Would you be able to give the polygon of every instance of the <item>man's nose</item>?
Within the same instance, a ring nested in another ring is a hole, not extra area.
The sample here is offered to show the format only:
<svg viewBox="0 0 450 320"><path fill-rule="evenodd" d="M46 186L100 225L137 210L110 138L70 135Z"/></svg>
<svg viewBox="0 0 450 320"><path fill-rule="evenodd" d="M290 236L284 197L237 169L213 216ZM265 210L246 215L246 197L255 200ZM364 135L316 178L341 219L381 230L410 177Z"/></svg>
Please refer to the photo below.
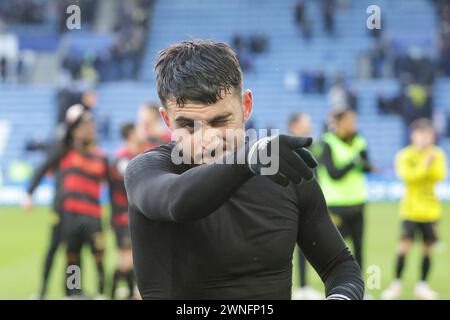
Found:
<svg viewBox="0 0 450 320"><path fill-rule="evenodd" d="M220 139L220 131L214 128L209 125L205 125L202 129L202 146L204 149L209 148L212 146L215 146Z"/></svg>

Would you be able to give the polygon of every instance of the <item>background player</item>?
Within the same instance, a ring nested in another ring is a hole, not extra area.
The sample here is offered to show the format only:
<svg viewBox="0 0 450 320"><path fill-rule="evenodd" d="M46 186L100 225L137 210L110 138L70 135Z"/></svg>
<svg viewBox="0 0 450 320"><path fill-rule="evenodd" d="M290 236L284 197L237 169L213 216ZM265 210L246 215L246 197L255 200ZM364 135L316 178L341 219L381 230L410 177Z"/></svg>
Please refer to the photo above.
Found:
<svg viewBox="0 0 450 320"><path fill-rule="evenodd" d="M418 119L411 126L411 144L398 153L395 165L397 174L407 188L401 203L400 210L402 221L402 233L398 248L395 278L394 282L382 294L382 299L398 299L402 292L402 285L401 278L403 271L406 257L411 247L416 235L420 234L423 241L422 263L420 281L415 288L415 296L421 299L432 300L438 298L438 294L430 288L427 282L431 264L431 256L433 245L437 239L436 229L438 221L442 213L442 207L435 194L435 185L446 177L447 163L444 151L435 145L435 134L431 120Z"/></svg>
<svg viewBox="0 0 450 320"><path fill-rule="evenodd" d="M96 126L91 112L83 112L74 123L73 134L73 140L67 153L59 162L59 169L61 176L63 189L62 198L62 228L63 238L67 245L67 266L77 266L81 268L80 257L82 247L85 243L89 243L94 256L98 274L98 298L103 298L105 277L103 264L104 244L102 229L102 211L100 202L101 188L102 183L109 180L109 171L107 159L96 146ZM81 289L67 287L67 296L81 296Z"/></svg>
<svg viewBox="0 0 450 320"><path fill-rule="evenodd" d="M148 148L148 144L140 138L136 131L135 123L127 123L121 126L120 131L124 144L117 152L113 163L111 167L111 178L112 182L111 186L112 198L112 225L115 232L117 244L119 251L119 260L118 265L113 277L111 296L114 300L116 296L116 291L119 280L123 279L127 281L129 292L129 298L133 298L135 285L131 248L131 241L128 222L128 201L124 184L124 174L129 161L139 154L143 152Z"/></svg>
<svg viewBox="0 0 450 320"><path fill-rule="evenodd" d="M314 300L318 300L323 298L323 294L318 292L312 288L307 285L306 272L306 259L303 253L299 249L298 254L298 261L299 283L299 288L293 291L293 299L299 300L308 299ZM297 136L311 136L312 132L312 127L311 120L310 116L304 113L297 113L290 116L288 123L288 130L290 135Z"/></svg>
<svg viewBox="0 0 450 320"><path fill-rule="evenodd" d="M336 224L343 237L350 237L352 241L356 260L362 269L362 253L364 222L364 208L367 201L367 189L364 174L372 170L372 166L368 158L367 147L367 142L357 131L356 116L355 112L348 110L344 110L333 113L333 121L334 131L327 132L323 135L321 157L321 165L318 170L319 181L322 188L331 213Z"/></svg>
<svg viewBox="0 0 450 320"><path fill-rule="evenodd" d="M83 106L78 104L72 106L67 110L64 122L64 135L59 138L52 147L47 158L36 170L28 188L26 196L22 203L22 207L26 210L31 210L33 206L33 202L32 195L45 175L50 172L54 175L55 181L55 193L52 207L54 214L49 246L48 247L44 264L41 286L37 299L42 299L46 296L49 278L55 254L62 240L61 227L61 221L62 205L61 200L63 187L62 183L61 175L59 171L59 162L67 153L73 141L72 135L77 121L85 110Z"/></svg>

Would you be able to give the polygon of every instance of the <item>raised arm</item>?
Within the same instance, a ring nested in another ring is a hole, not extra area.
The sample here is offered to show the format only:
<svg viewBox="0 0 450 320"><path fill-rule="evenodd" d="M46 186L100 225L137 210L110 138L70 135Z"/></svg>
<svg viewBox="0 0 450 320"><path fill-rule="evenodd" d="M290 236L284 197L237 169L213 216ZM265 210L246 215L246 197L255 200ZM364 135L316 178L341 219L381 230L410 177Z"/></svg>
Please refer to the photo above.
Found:
<svg viewBox="0 0 450 320"><path fill-rule="evenodd" d="M437 151L434 160L430 166L429 175L430 178L437 182L440 181L444 180L447 174L447 162L446 158L445 153L441 151Z"/></svg>
<svg viewBox="0 0 450 320"><path fill-rule="evenodd" d="M337 168L334 163L332 157L332 152L330 146L326 143L323 144L323 149L321 157L321 162L324 164L327 171L331 178L335 180L341 179L344 176L351 170L354 168L354 163L352 162L342 168Z"/></svg>
<svg viewBox="0 0 450 320"><path fill-rule="evenodd" d="M57 145L54 150L51 151L46 159L35 171L33 177L27 190L28 195L32 195L42 179L49 170L56 168L60 160L66 151L65 147L61 145Z"/></svg>
<svg viewBox="0 0 450 320"><path fill-rule="evenodd" d="M135 207L149 219L161 221L188 222L199 220L209 215L223 204L235 190L252 176L246 165L232 164L210 164L193 167L179 174L170 159L170 153L151 151L132 160L128 166L125 176L125 183L130 205Z"/></svg>
<svg viewBox="0 0 450 320"><path fill-rule="evenodd" d="M327 299L349 300L355 300L362 299L364 294L364 284L358 264L350 253L341 236L330 218L324 197L320 188L315 180L308 182L304 182L298 189L300 215L298 237L297 241L300 248L308 260L321 278L325 285L325 290Z"/></svg>
<svg viewBox="0 0 450 320"><path fill-rule="evenodd" d="M166 221L187 222L198 220L207 216L217 209L228 199L230 195L254 174L262 174L265 168L260 156L267 148L273 151L273 159L270 163L274 165L279 162L278 170L268 177L277 183L286 186L292 181L297 184L304 179L308 180L313 178L313 170L317 164L315 160L305 148L311 145L313 139L306 137L297 137L285 135L261 138L251 146L245 144L235 152L226 155L227 159L221 159L223 164L215 163L192 167L182 173L178 173L179 169L173 165L167 145L158 151L151 151L134 159L127 168L125 176L125 184L130 205L134 206L149 219ZM278 144L278 153L275 151ZM245 161L236 162L237 159Z"/></svg>
<svg viewBox="0 0 450 320"><path fill-rule="evenodd" d="M396 171L399 178L406 182L416 182L422 180L426 178L429 171L429 169L425 162L419 163L412 162L406 155L404 152L400 152L396 157L395 163Z"/></svg>

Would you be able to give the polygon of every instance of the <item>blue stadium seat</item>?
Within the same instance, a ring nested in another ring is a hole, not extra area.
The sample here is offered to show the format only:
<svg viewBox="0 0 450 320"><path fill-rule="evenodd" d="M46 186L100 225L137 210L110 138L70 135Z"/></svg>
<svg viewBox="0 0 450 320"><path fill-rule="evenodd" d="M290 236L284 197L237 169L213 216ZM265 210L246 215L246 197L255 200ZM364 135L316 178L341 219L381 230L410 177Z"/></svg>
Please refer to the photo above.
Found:
<svg viewBox="0 0 450 320"><path fill-rule="evenodd" d="M366 80L362 81L356 80L356 59L361 52L372 46L372 41L366 31L366 8L373 2L369 0L348 1L349 6L336 11L336 37L329 37L323 30L319 1L308 1L307 13L313 20L313 39L309 42L303 40L294 22L293 12L295 0L274 1L240 0L217 1L199 0L156 0L153 9L142 73L143 83L129 82L109 83L100 85L98 114L109 113L111 120L112 139L103 145L110 155L120 143L118 130L122 122L135 120L138 105L147 100L157 100L154 82L153 67L158 51L177 41L195 38L207 38L229 42L235 33L245 36L264 33L269 39L268 51L255 57L253 62L255 71L245 74L244 86L254 91L255 103L254 119L258 127L276 127L286 131L286 121L291 113L301 111L311 113L315 134L318 137L329 110L327 95L307 95L287 90L284 86L284 75L288 72L306 70L323 70L330 79L337 72L341 72L349 79L348 83L359 95L360 125L362 132L370 142L370 152L380 167L391 167L393 155L401 147L403 139L403 125L398 117L378 114L376 108L376 98L379 93L394 95L399 89L396 79ZM12 121L14 134L7 146L8 159L20 157L26 139L35 135L51 136L56 110L54 98L55 88L43 87L14 86L0 88L2 107L0 117ZM390 0L380 0L376 3L381 7L383 30L388 36L394 34L401 44L426 39L425 46L433 47L436 40L425 30L435 30L437 19L435 10L428 0L410 0L406 6ZM450 111L450 79L441 79L436 83L435 94L436 107ZM111 41L103 36L95 47L99 50ZM74 43L84 45L83 34L74 37Z"/></svg>

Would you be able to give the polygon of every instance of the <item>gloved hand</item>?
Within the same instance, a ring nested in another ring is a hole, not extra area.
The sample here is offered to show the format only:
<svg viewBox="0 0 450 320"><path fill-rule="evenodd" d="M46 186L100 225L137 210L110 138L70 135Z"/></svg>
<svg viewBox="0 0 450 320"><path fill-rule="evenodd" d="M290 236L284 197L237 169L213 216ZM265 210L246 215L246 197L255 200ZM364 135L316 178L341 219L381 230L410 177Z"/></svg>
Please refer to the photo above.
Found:
<svg viewBox="0 0 450 320"><path fill-rule="evenodd" d="M360 169L358 170L363 170L364 165L364 161L361 156L359 153L357 156L356 155L352 162L354 167Z"/></svg>
<svg viewBox="0 0 450 320"><path fill-rule="evenodd" d="M311 154L306 148L312 145L312 138L308 137L299 137L283 134L275 136L263 138L254 143L249 149L247 156L247 164L252 173L259 175L264 175L271 179L278 184L286 187L290 181L296 184L301 183L303 179L310 180L314 177L313 169L317 167L317 162Z"/></svg>
<svg viewBox="0 0 450 320"><path fill-rule="evenodd" d="M363 150L357 155L353 161L354 166L360 170L365 172L369 172L372 171L372 167L368 160L367 151L368 150Z"/></svg>

